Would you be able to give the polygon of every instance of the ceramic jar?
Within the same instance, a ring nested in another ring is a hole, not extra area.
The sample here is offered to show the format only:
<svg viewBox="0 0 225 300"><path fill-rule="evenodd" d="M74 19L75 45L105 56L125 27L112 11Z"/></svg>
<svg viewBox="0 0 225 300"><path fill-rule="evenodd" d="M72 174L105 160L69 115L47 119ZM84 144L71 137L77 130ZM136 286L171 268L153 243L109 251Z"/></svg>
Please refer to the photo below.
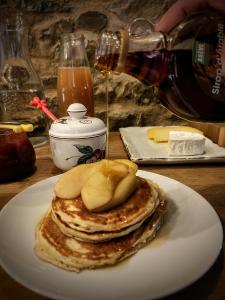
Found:
<svg viewBox="0 0 225 300"><path fill-rule="evenodd" d="M61 118L53 122L49 130L50 144L54 164L61 170L68 170L79 164L95 162L105 157L106 141L106 128L104 122L98 118L86 116L87 108L82 104L78 103L74 103L69 106L67 111L70 116Z"/></svg>

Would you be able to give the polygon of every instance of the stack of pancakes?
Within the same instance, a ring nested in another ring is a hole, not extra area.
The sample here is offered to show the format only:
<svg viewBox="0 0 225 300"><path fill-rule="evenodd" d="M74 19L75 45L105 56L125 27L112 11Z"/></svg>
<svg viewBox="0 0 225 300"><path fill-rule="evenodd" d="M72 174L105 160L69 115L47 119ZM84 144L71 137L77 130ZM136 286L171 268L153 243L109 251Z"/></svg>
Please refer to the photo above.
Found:
<svg viewBox="0 0 225 300"><path fill-rule="evenodd" d="M47 213L40 221L36 230L35 254L43 260L51 263L69 271L74 271L78 272L83 269L94 269L116 264L136 252L154 238L162 223L162 218L166 210L166 203L163 198L161 189L152 181L137 177L138 182L138 186L125 202L111 209L101 212L93 212L87 209L84 204L80 195L74 199L63 199L55 196Z"/></svg>

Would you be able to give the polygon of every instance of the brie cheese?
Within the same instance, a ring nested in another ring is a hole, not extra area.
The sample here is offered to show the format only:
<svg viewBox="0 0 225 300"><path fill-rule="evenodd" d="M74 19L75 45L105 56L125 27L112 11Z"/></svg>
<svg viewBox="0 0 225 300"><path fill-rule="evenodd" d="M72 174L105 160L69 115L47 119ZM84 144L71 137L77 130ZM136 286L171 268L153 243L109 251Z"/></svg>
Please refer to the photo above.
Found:
<svg viewBox="0 0 225 300"><path fill-rule="evenodd" d="M205 150L205 137L202 135L198 133L184 132L170 131L169 133L168 148L168 155L173 156L190 156L203 154Z"/></svg>

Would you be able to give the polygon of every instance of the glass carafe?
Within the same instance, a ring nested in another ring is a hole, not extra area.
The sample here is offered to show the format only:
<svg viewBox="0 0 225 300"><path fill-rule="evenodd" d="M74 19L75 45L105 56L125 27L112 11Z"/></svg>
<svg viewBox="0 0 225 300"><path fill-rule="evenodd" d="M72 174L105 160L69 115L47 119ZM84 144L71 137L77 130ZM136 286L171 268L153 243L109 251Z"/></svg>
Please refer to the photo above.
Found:
<svg viewBox="0 0 225 300"><path fill-rule="evenodd" d="M37 144L46 140L46 137L40 137L46 132L47 119L40 110L37 110L29 105L30 102L35 95L42 99L44 96L44 91L42 83L33 66L29 55L28 44L28 29L25 25L22 15L17 13L13 19L6 19L0 26L0 122L7 122L30 123L34 125L34 130L31 134L32 143Z"/></svg>
<svg viewBox="0 0 225 300"><path fill-rule="evenodd" d="M87 115L92 116L94 115L93 87L93 83L91 71L88 60L85 47L84 41L84 37L77 35L73 33L63 35L61 42L60 59L58 70L57 86L58 106L58 113L60 117L66 116L67 112L68 106L73 103L82 103L87 109Z"/></svg>
<svg viewBox="0 0 225 300"><path fill-rule="evenodd" d="M168 35L158 32L154 32L153 26L147 21L143 19L137 19L133 21L127 29L116 32L105 32L101 34L96 54L96 60L95 67L102 72L124 72L135 77L145 84L151 85L155 85L160 100L163 105L175 114L182 118L189 120L202 121L221 122L225 122L225 44L224 40L225 30L225 16L212 12L202 12L188 18L173 29Z"/></svg>

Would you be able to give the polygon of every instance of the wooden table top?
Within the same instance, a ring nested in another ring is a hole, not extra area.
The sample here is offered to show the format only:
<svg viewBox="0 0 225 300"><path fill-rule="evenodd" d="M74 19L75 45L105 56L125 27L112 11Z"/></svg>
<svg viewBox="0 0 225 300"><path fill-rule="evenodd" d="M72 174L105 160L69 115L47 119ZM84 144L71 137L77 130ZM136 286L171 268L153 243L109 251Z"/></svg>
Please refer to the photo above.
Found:
<svg viewBox="0 0 225 300"><path fill-rule="evenodd" d="M195 190L205 198L214 208L218 214L224 227L225 221L225 163L221 164L181 165L139 165L141 170L149 171L169 177L179 181ZM215 263L207 273L195 283L179 292L164 299L194 299L220 300L225 299L225 253L224 244L222 250L218 258ZM37 159L36 164L37 168L35 173L31 176L25 179L16 182L4 184L0 184L0 209L14 196L36 182L61 173L53 164L48 145L43 147L36 149L36 155ZM3 300L43 300L47 298L27 289L15 281L2 269L0 269L0 299ZM122 142L118 133L111 133L110 137L109 158L127 158L127 154Z"/></svg>

